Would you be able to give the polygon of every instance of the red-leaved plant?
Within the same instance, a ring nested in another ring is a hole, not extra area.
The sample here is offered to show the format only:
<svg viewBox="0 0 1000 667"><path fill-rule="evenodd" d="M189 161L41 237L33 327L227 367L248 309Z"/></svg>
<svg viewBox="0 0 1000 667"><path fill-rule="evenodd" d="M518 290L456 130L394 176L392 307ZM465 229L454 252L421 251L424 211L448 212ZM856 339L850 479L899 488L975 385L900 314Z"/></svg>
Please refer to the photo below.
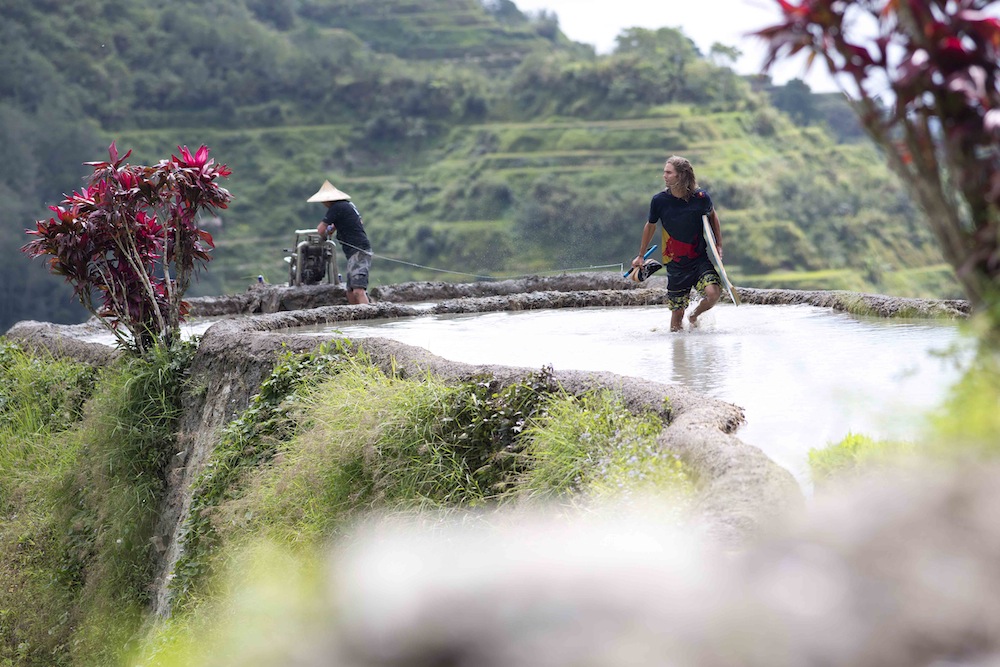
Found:
<svg viewBox="0 0 1000 667"><path fill-rule="evenodd" d="M919 203L972 304L978 308L992 308L991 329L1000 331L1000 238L1000 93L997 86L1000 63L1000 19L988 12L991 0L777 0L784 17L781 23L754 33L768 42L767 69L779 58L802 52L807 54L810 62L819 57L837 77L852 102L866 131L885 151L892 169L897 172Z"/></svg>
<svg viewBox="0 0 1000 667"><path fill-rule="evenodd" d="M85 188L64 198L60 205L50 207L54 217L36 222L36 228L26 232L35 238L21 249L32 257L48 256L52 273L66 277L79 301L114 333L120 347L143 355L155 345L169 346L176 337L189 305L182 298L198 270L211 260L212 236L198 226L198 213L206 209L226 209L232 195L217 180L230 175L230 170L208 158L209 149L203 145L193 154L185 147L178 147L179 156L173 155L152 167L125 163L132 151L120 155L113 141L107 161L86 163L94 168Z"/></svg>

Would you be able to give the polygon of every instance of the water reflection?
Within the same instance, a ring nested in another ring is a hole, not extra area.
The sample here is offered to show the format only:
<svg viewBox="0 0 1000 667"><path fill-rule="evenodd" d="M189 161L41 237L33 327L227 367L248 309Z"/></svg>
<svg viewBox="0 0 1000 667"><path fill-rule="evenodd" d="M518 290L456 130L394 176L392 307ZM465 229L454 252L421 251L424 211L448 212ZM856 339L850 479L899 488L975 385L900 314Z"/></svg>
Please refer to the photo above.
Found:
<svg viewBox="0 0 1000 667"><path fill-rule="evenodd" d="M808 488L807 456L809 449L823 447L855 431L878 437L910 439L918 433L923 413L941 400L947 387L959 376L954 361L934 354L962 342L955 323L858 318L811 306L723 305L704 315L698 330L676 334L669 333L669 312L662 307L568 309L432 316L377 322L355 322L325 329L339 331L350 337L383 336L422 347L444 358L471 363L490 363L537 368L550 363L557 369L605 371L677 384L744 407L748 423L738 432L742 440L760 447Z"/></svg>
<svg viewBox="0 0 1000 667"><path fill-rule="evenodd" d="M680 335L672 337L669 341L672 352L670 381L683 384L702 393L716 395L720 386L724 385L732 371L732 365L743 355L739 340L728 340L723 337L710 341L704 336L694 335Z"/></svg>

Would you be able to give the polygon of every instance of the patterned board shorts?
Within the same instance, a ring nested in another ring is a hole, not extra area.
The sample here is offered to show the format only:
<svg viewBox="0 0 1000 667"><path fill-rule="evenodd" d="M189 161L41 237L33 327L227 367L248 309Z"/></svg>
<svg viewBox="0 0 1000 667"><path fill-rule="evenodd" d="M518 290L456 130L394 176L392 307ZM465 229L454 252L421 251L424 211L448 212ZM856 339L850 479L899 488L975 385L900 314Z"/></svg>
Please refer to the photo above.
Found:
<svg viewBox="0 0 1000 667"><path fill-rule="evenodd" d="M687 268L679 270L672 266L668 265L668 306L670 310L685 310L690 303L692 287L704 297L707 285L722 285L722 281L716 270L709 260L706 258Z"/></svg>
<svg viewBox="0 0 1000 667"><path fill-rule="evenodd" d="M370 253L363 251L356 251L347 261L346 271L347 277L347 289L367 289L372 256Z"/></svg>

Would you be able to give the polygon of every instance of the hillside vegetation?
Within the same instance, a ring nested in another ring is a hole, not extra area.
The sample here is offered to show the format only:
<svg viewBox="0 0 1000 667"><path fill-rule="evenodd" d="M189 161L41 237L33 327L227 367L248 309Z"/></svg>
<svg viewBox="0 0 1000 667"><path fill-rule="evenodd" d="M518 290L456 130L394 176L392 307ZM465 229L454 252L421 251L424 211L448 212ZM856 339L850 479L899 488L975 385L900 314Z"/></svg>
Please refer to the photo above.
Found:
<svg viewBox="0 0 1000 667"><path fill-rule="evenodd" d="M84 161L100 159L112 139L138 162L153 163L184 146L209 145L214 158L231 166L234 204L217 219L203 221L218 241L214 260L192 295L240 292L260 274L273 283L287 279L283 256L294 229L315 227L323 208L304 201L327 178L352 195L362 212L376 251L373 285L415 279L493 277L619 264L634 255L649 199L660 188L662 160L673 152L690 158L721 212L731 277L745 286L858 289L912 296L959 296L957 287L911 202L870 144L821 119L843 116L843 103L814 100L799 88L753 86L726 67L725 49L702 55L688 37L673 29L624 31L614 54L600 56L562 36L554 15L526 16L507 0L387 0L376 4L351 0L219 0L208 4L180 1L156 5L131 0L4 3L0 52L11 65L0 78L0 134L10 157L0 168L3 215L0 231L0 330L20 319L79 321L68 288L17 252L28 226L81 181Z"/></svg>

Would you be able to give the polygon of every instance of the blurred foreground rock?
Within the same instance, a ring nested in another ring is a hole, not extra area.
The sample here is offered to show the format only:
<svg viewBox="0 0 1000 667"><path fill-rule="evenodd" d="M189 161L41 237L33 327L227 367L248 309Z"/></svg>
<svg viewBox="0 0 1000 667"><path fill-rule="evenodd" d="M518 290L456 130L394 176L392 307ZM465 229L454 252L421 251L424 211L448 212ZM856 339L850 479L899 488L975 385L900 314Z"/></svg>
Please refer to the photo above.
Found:
<svg viewBox="0 0 1000 667"><path fill-rule="evenodd" d="M1000 467L970 467L950 471L918 470L866 481L815 500L807 512L795 515L743 550L733 553L695 533L658 519L655 510L621 516L602 514L575 521L525 516L428 532L417 527L372 528L332 560L330 592L340 613L305 664L359 666L440 665L477 667L620 666L627 665L800 667L810 665L863 667L881 665L1000 666L1000 525L994 516L1000 504Z"/></svg>

